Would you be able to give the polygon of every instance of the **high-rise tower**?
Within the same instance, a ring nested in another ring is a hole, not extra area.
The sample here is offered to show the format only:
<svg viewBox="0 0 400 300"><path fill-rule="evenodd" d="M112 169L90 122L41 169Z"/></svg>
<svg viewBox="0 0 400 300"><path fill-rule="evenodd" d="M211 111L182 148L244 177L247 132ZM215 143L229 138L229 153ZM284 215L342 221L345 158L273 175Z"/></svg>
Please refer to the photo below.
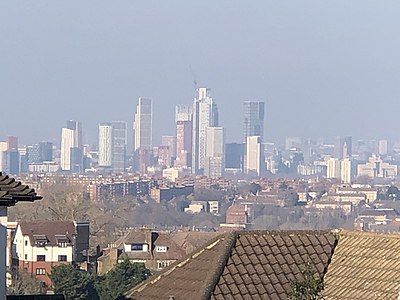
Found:
<svg viewBox="0 0 400 300"><path fill-rule="evenodd" d="M66 128L67 128L74 131L74 147L81 148L83 147L83 142L82 127L82 123L74 120L69 120L68 119Z"/></svg>
<svg viewBox="0 0 400 300"><path fill-rule="evenodd" d="M99 166L106 167L111 167L113 172L117 173L121 173L125 171L126 146L127 144L127 127L126 122L120 121L114 121L109 123L103 123L99 125Z"/></svg>
<svg viewBox="0 0 400 300"><path fill-rule="evenodd" d="M246 139L246 156L245 169L245 173L250 174L254 176L259 176L262 174L263 168L263 157L262 153L263 149L260 136L248 136Z"/></svg>
<svg viewBox="0 0 400 300"><path fill-rule="evenodd" d="M99 125L99 161L98 159L99 166L104 167L111 167L112 159L112 127L110 123L103 123Z"/></svg>
<svg viewBox="0 0 400 300"><path fill-rule="evenodd" d="M112 133L112 150L111 165L114 173L121 173L125 171L126 163L126 158L127 136L127 123L122 121L111 121Z"/></svg>
<svg viewBox="0 0 400 300"><path fill-rule="evenodd" d="M182 167L191 167L192 157L192 106L178 105L175 111L176 133L176 158L175 165Z"/></svg>
<svg viewBox="0 0 400 300"><path fill-rule="evenodd" d="M74 154L71 158L71 153L75 154L79 151L75 151L81 149L83 145L82 140L82 127L81 123L73 120L69 120L66 127L62 128L61 143L61 169L67 171L71 171L73 166L78 159ZM74 163L70 164L73 159Z"/></svg>
<svg viewBox="0 0 400 300"><path fill-rule="evenodd" d="M334 157L340 160L340 159L351 158L352 152L352 138L353 137L349 136L342 137L340 136L335 137L334 153Z"/></svg>
<svg viewBox="0 0 400 300"><path fill-rule="evenodd" d="M211 178L218 178L223 176L225 165L225 131L223 127L207 127L206 132L206 151L205 166L204 175Z"/></svg>
<svg viewBox="0 0 400 300"><path fill-rule="evenodd" d="M193 104L193 121L192 126L193 130L192 141L192 173L197 174L202 174L204 170L205 165L206 149L206 131L207 127L218 127L218 112L217 105L211 97L209 93L209 89L203 87L197 89Z"/></svg>
<svg viewBox="0 0 400 300"><path fill-rule="evenodd" d="M260 176L263 170L264 160L263 149L262 145L264 136L264 102L256 101L244 101L243 112L243 131L245 147L244 160L245 161L244 165L246 173L251 173L255 175Z"/></svg>
<svg viewBox="0 0 400 300"><path fill-rule="evenodd" d="M139 149L143 149L150 150L152 147L152 99L148 98L143 98L139 97L136 109L136 114L135 112L133 131L134 129L134 151Z"/></svg>
<svg viewBox="0 0 400 300"><path fill-rule="evenodd" d="M256 101L244 101L244 109L243 114L244 112L243 126L244 142L246 142L248 136L259 136L263 142L264 134L264 102Z"/></svg>

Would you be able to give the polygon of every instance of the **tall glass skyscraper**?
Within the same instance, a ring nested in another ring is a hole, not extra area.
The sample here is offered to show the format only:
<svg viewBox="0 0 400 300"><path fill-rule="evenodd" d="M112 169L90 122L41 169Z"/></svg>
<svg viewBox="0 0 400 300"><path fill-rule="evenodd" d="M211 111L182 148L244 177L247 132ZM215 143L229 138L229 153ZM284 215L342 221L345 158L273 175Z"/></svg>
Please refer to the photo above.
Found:
<svg viewBox="0 0 400 300"><path fill-rule="evenodd" d="M244 170L246 173L255 175L260 176L264 167L263 143L264 135L264 102L256 101L244 101L244 111L243 128L244 142L246 145L245 149Z"/></svg>
<svg viewBox="0 0 400 300"><path fill-rule="evenodd" d="M175 111L176 133L176 158L175 165L182 167L191 167L192 155L192 106L178 105Z"/></svg>
<svg viewBox="0 0 400 300"><path fill-rule="evenodd" d="M113 172L117 173L121 173L125 171L126 146L127 144L127 127L126 122L120 121L114 121L107 123L103 123L99 125L99 166L106 167L111 167Z"/></svg>
<svg viewBox="0 0 400 300"><path fill-rule="evenodd" d="M225 131L223 127L207 127L206 132L206 153L205 164L204 175L211 178L217 178L222 177L224 173L225 163Z"/></svg>
<svg viewBox="0 0 400 300"><path fill-rule="evenodd" d="M148 98L139 98L137 103L133 129L134 129L134 151L141 149L145 149L150 150L152 147L152 99Z"/></svg>
<svg viewBox="0 0 400 300"><path fill-rule="evenodd" d="M121 173L125 171L126 163L126 157L127 135L127 123L122 121L111 121L112 133L112 152L111 165L114 173Z"/></svg>
<svg viewBox="0 0 400 300"><path fill-rule="evenodd" d="M244 117L243 124L244 142L246 142L248 136L257 136L261 137L262 142L263 141L264 133L264 102L254 101L244 101Z"/></svg>
<svg viewBox="0 0 400 300"><path fill-rule="evenodd" d="M202 174L204 170L206 158L206 131L207 127L218 127L218 112L217 105L211 97L209 93L209 89L203 87L197 89L193 104L193 121L192 126L193 130L192 141L192 173L197 174Z"/></svg>

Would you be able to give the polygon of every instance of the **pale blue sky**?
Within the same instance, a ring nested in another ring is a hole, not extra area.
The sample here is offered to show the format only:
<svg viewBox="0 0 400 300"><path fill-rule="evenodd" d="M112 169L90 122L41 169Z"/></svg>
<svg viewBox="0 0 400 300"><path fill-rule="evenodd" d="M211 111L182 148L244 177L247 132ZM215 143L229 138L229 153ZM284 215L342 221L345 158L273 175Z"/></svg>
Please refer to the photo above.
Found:
<svg viewBox="0 0 400 300"><path fill-rule="evenodd" d="M2 118L0 126L0 139L8 135L18 135L23 142L31 143L43 140L57 140L67 119L82 120L87 140L94 142L97 138L97 124L104 121L126 120L131 128L137 96L153 97L154 103L154 141L158 142L160 136L174 134L174 104L191 104L193 93L193 76L190 70L190 65L199 84L210 87L219 107L221 124L226 127L228 140L242 140L242 100L266 100L266 138L274 139L298 135L316 137L350 134L362 138L399 138L400 88L400 2L359 0L311 1L296 0L290 1L218 1L214 0L204 1L134 1L130 0L102 1L9 0L0 2L0 102L2 106Z"/></svg>

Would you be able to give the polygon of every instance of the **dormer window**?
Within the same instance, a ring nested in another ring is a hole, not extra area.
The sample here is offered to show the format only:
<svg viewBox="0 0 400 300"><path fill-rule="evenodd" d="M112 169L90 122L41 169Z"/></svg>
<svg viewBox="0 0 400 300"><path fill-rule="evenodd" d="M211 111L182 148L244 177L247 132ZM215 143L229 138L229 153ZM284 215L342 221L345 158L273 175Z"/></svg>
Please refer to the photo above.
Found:
<svg viewBox="0 0 400 300"><path fill-rule="evenodd" d="M64 248L68 246L69 244L69 240L67 236L65 235L55 235L55 236L57 243L58 247L64 247Z"/></svg>
<svg viewBox="0 0 400 300"><path fill-rule="evenodd" d="M143 251L143 244L131 244L131 251Z"/></svg>
<svg viewBox="0 0 400 300"><path fill-rule="evenodd" d="M157 245L155 249L157 253L158 252L167 252L167 246L159 246Z"/></svg>
<svg viewBox="0 0 400 300"><path fill-rule="evenodd" d="M46 236L44 235L33 235L33 237L34 245L38 247L45 247L48 242L48 240Z"/></svg>

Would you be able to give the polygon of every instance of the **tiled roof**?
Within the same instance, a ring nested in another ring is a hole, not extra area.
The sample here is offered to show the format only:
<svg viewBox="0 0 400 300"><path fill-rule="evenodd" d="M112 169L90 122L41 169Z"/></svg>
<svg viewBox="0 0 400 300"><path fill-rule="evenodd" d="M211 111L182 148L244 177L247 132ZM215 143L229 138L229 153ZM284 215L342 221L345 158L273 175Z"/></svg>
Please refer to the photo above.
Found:
<svg viewBox="0 0 400 300"><path fill-rule="evenodd" d="M323 276L331 258L336 241L335 236L329 232L283 232L260 232L239 234L236 244L233 248L228 261L213 293L212 299L218 300L229 299L287 299L287 294L291 289L291 281L302 280L303 276L302 272L310 262L321 278Z"/></svg>
<svg viewBox="0 0 400 300"><path fill-rule="evenodd" d="M172 238L181 248L185 250L187 254L188 254L204 245L212 239L216 238L216 237L221 234L217 232L201 232L189 231L186 231L182 232L178 232L173 235Z"/></svg>
<svg viewBox="0 0 400 300"><path fill-rule="evenodd" d="M47 241L46 245L54 246L58 244L58 241L69 243L73 243L73 235L77 234L73 221L34 221L32 222L21 222L19 225L23 235L25 236L29 236L30 242L33 245L36 240L45 240Z"/></svg>
<svg viewBox="0 0 400 300"><path fill-rule="evenodd" d="M153 250L152 248L150 252L143 252L135 251L122 254L127 256L132 259L147 259L170 260L176 260L180 259L186 255L185 251L173 240L170 234L163 232L156 232L152 231L151 234ZM151 231L152 230L148 229L144 230L131 230L128 234L118 241L117 248L123 248L123 244L131 244L140 243L138 244L148 243L146 234L146 230ZM168 250L165 252L157 252L156 249L157 246L166 246Z"/></svg>
<svg viewBox="0 0 400 300"><path fill-rule="evenodd" d="M15 205L19 201L28 201L33 202L33 201L42 199L42 197L37 195L34 189L29 188L29 186L21 184L21 182L15 180L15 179L8 176L3 176L0 171L0 206L11 206Z"/></svg>
<svg viewBox="0 0 400 300"><path fill-rule="evenodd" d="M128 293L127 297L132 299L149 300L155 299L166 300L173 296L174 300L187 299L209 299L220 274L225 266L227 258L225 253L229 252L234 242L234 235L224 235L213 241L205 247L162 271L136 287Z"/></svg>
<svg viewBox="0 0 400 300"><path fill-rule="evenodd" d="M175 300L189 299L287 299L287 294L290 290L290 281L295 280L301 280L303 276L301 267L311 263L321 277L325 273L337 241L335 235L329 232L284 231L278 232L259 231L255 232L244 232L221 235L206 246L195 252L185 259L173 265L132 290L127 295L133 299L168 299L171 295Z"/></svg>
<svg viewBox="0 0 400 300"><path fill-rule="evenodd" d="M339 236L339 243L335 250L333 258L324 280L325 288L324 293L325 299L330 300L371 299L399 299L400 291L400 235L383 234L359 232L341 232Z"/></svg>

